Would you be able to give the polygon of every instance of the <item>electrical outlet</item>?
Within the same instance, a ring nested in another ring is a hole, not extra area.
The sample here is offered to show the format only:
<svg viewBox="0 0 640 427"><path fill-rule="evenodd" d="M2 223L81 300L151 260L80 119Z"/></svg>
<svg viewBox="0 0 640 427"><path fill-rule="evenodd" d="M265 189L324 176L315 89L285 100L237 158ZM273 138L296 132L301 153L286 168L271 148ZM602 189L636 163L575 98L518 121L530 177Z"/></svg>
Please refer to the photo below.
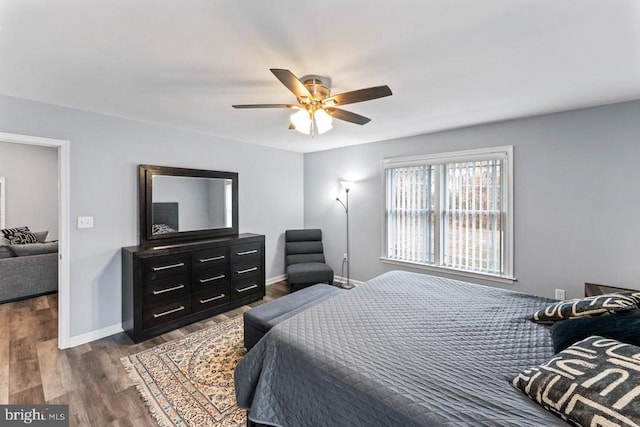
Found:
<svg viewBox="0 0 640 427"><path fill-rule="evenodd" d="M93 228L93 216L88 216L86 217L78 217L78 228Z"/></svg>
<svg viewBox="0 0 640 427"><path fill-rule="evenodd" d="M346 253L344 253L343 258L343 260L347 260L348 262L348 254Z"/></svg>
<svg viewBox="0 0 640 427"><path fill-rule="evenodd" d="M563 289L555 289L555 298L559 300L565 300L566 298L566 291Z"/></svg>

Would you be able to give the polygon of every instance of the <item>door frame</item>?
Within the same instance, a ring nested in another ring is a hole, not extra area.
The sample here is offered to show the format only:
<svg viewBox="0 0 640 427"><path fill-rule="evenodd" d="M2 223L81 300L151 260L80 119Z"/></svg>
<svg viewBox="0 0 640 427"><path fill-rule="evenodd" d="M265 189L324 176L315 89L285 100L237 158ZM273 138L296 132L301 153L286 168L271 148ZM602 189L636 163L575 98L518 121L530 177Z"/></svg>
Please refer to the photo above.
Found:
<svg viewBox="0 0 640 427"><path fill-rule="evenodd" d="M56 147L58 152L58 228L59 250L58 289L58 348L62 349L70 347L70 223L70 205L69 201L70 187L70 141L0 132L0 141L4 142L51 147Z"/></svg>

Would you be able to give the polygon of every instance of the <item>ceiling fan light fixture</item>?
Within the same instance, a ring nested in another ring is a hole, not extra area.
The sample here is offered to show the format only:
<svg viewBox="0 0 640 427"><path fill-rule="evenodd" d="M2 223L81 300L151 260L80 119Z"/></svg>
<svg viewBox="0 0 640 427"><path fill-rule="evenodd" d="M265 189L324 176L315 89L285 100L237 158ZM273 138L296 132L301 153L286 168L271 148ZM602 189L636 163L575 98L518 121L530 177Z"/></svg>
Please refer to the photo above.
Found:
<svg viewBox="0 0 640 427"><path fill-rule="evenodd" d="M317 128L318 134L322 134L327 132L332 129L332 117L323 109L317 109L314 114Z"/></svg>
<svg viewBox="0 0 640 427"><path fill-rule="evenodd" d="M291 115L290 120L296 130L304 134L310 135L311 131L311 119L309 111L305 109L301 109L295 113Z"/></svg>
<svg viewBox="0 0 640 427"><path fill-rule="evenodd" d="M296 96L298 104L254 104L232 105L233 108L243 109L250 108L277 108L300 109L290 117L291 123L288 129L295 129L304 134L313 136L325 133L332 129L332 122L334 118L340 120L363 126L372 120L370 118L336 107L380 98L392 95L391 89L387 85L366 88L340 93L336 95L331 95L330 84L330 79L312 75L299 79L289 70L272 68L271 72L287 89Z"/></svg>
<svg viewBox="0 0 640 427"><path fill-rule="evenodd" d="M319 109L314 112L304 109L302 109L290 116L291 122L296 130L304 134L309 135L313 132L318 135L323 134L332 129L332 118L324 109ZM314 132L312 129L312 123L315 116L315 124L316 128Z"/></svg>

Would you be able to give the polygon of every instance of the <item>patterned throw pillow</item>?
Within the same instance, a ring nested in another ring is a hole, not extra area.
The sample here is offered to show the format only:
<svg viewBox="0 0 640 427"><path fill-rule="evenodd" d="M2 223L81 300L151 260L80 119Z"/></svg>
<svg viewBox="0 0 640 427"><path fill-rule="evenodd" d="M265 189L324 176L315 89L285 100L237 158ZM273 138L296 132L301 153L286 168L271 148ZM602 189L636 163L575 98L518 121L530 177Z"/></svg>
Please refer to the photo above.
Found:
<svg viewBox="0 0 640 427"><path fill-rule="evenodd" d="M30 232L30 229L27 226L23 227L9 228L0 230L0 231L6 239L9 235L13 235L15 233Z"/></svg>
<svg viewBox="0 0 640 427"><path fill-rule="evenodd" d="M553 322L577 317L602 314L603 313L621 311L631 309L637 306L640 301L640 291L638 292L623 292L600 295L577 299L562 301L553 304L534 313L531 320L535 322Z"/></svg>
<svg viewBox="0 0 640 427"><path fill-rule="evenodd" d="M165 224L153 224L152 229L152 234L160 234L173 233L177 231Z"/></svg>
<svg viewBox="0 0 640 427"><path fill-rule="evenodd" d="M583 426L640 426L640 347L597 336L592 336L569 347L538 367L523 371L513 379L512 384L546 409L574 425Z"/></svg>
<svg viewBox="0 0 640 427"><path fill-rule="evenodd" d="M35 234L31 233L28 227L16 227L18 228L5 229L1 230L5 238L9 244L23 244L34 243L38 242L37 236Z"/></svg>

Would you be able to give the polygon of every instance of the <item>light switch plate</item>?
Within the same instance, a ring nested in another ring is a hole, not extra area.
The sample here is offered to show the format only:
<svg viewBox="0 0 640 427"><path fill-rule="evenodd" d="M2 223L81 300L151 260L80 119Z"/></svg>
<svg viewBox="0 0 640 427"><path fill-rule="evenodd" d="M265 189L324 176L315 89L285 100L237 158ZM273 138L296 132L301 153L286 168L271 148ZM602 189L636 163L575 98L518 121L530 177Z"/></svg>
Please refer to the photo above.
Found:
<svg viewBox="0 0 640 427"><path fill-rule="evenodd" d="M89 216L81 217L79 215L78 220L78 228L93 228L93 216Z"/></svg>
<svg viewBox="0 0 640 427"><path fill-rule="evenodd" d="M555 292L555 298L559 300L565 300L566 298L566 291L563 289L556 289Z"/></svg>

